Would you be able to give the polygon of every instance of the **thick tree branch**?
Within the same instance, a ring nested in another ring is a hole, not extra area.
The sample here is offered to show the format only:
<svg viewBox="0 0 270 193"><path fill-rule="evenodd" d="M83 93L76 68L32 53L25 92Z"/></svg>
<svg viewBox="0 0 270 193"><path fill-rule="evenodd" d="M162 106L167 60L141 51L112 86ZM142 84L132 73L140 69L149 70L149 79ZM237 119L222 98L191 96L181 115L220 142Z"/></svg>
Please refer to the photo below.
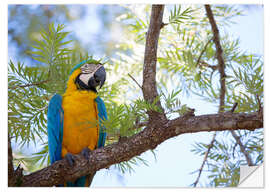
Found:
<svg viewBox="0 0 270 193"><path fill-rule="evenodd" d="M15 174L13 164L13 158L11 144L10 138L8 135L8 186L14 186L15 184Z"/></svg>
<svg viewBox="0 0 270 193"><path fill-rule="evenodd" d="M143 79L143 87L142 85L144 99L150 103L154 103L153 102L158 96L158 94L156 84L156 70L157 54L158 42L160 31L163 25L162 19L163 17L164 5L152 5L151 16L150 21L150 25L147 33L144 57ZM156 104L158 106L162 109L160 101L158 100ZM149 115L151 120L151 115L155 116L152 111L152 115L151 112ZM165 116L163 113L163 117Z"/></svg>
<svg viewBox="0 0 270 193"><path fill-rule="evenodd" d="M19 165L16 170L14 170L13 161L13 157L11 143L11 138L8 134L8 185L9 187L16 186L20 186L21 182L22 182L21 179L23 175L23 173L22 175L23 169L19 167L21 166Z"/></svg>
<svg viewBox="0 0 270 193"><path fill-rule="evenodd" d="M164 141L175 136L186 133L192 133L206 131L214 131L233 130L244 129L253 130L263 127L263 123L258 113L245 114L245 113L230 114L226 113L220 113L222 114L217 114L197 116L184 116L165 122L160 125L149 124L144 130L122 141L109 145L104 148L100 148L93 151L91 153L88 161L80 155L75 155L75 167L70 168L65 160L58 161L48 167L33 173L22 178L22 186L51 186L62 183L66 181L70 181L82 176L92 173L103 168L106 168L114 164L126 161L148 150L153 149Z"/></svg>

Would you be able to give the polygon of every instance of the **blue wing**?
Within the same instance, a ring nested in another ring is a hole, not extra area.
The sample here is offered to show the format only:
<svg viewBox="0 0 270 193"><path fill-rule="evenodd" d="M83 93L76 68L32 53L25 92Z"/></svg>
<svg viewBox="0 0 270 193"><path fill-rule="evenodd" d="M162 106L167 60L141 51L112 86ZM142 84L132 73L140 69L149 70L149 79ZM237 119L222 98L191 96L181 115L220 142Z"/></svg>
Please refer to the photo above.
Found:
<svg viewBox="0 0 270 193"><path fill-rule="evenodd" d="M97 97L95 100L97 104L98 110L99 123L100 127L99 132L98 149L100 147L104 147L105 142L106 138L106 129L104 125L102 123L103 120L107 120L107 113L105 105L103 101L100 97Z"/></svg>
<svg viewBox="0 0 270 193"><path fill-rule="evenodd" d="M49 103L47 117L47 122L48 142L49 152L50 158L50 162L51 164L61 159L62 144L63 136L63 112L64 114L62 107L62 96L57 94L55 94L52 98Z"/></svg>

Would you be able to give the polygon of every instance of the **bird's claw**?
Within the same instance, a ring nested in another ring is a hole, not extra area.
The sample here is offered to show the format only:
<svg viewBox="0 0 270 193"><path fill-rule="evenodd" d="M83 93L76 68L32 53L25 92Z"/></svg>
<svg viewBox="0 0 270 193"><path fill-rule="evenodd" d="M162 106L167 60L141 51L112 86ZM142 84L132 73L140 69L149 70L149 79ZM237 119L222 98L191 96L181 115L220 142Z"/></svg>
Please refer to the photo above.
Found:
<svg viewBox="0 0 270 193"><path fill-rule="evenodd" d="M87 147L85 147L81 152L81 153L84 157L85 159L89 159L89 157L91 150Z"/></svg>
<svg viewBox="0 0 270 193"><path fill-rule="evenodd" d="M72 153L67 153L64 158L67 160L68 164L72 167L74 164L74 155L70 154Z"/></svg>
<svg viewBox="0 0 270 193"><path fill-rule="evenodd" d="M74 164L74 155L70 153L67 153L64 158L66 161L67 159L67 161L70 167L71 165L71 168ZM83 158L88 159L91 151L88 147L85 147L81 152L81 154L85 157Z"/></svg>

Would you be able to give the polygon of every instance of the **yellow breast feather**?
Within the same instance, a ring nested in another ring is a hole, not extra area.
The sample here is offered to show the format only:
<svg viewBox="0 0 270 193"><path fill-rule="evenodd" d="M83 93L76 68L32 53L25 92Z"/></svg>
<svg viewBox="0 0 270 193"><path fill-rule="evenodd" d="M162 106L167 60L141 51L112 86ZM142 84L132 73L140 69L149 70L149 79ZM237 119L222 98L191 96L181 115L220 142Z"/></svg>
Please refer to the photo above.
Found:
<svg viewBox="0 0 270 193"><path fill-rule="evenodd" d="M62 106L64 111L64 124L63 131L62 154L63 158L67 152L77 154L81 152L83 148L87 147L92 150L96 148L98 141L99 134L98 121L98 114L97 105L95 99L97 96L95 92L91 91L86 91L78 90L74 82L76 77L80 72L80 69L76 69L71 76L68 82L67 90L63 96Z"/></svg>

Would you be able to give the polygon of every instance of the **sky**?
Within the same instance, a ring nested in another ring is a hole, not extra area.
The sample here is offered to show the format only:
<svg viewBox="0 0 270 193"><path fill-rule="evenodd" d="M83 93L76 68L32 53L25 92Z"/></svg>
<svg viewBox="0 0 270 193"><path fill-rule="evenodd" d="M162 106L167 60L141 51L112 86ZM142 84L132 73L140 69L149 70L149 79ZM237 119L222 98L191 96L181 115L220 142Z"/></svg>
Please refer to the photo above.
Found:
<svg viewBox="0 0 270 193"><path fill-rule="evenodd" d="M117 171L112 168L110 170L104 169L98 172L94 178L92 186L95 187L118 187L120 186L135 187L186 187L195 181L197 175L190 175L190 173L198 169L202 162L203 157L196 156L191 151L193 142L197 141L209 143L213 134L205 133L189 134L185 134L168 140L157 147L155 151L156 153L156 160L151 152L144 153L142 157L148 161L149 166L140 165L134 167L135 172L127 173L122 177ZM235 19L237 23L225 29L234 37L240 37L240 45L242 49L252 53L263 54L263 13L262 9L250 10L246 16L241 16ZM200 100L196 97L192 96L189 98L184 98L180 101L190 107L196 107L196 114L202 114L217 113L217 107ZM96 22L96 17L91 10L87 17L92 19L98 26L98 22ZM88 18L85 19L73 24L77 27L84 25L84 21L88 21ZM84 36L89 35L84 30L78 30L79 36ZM93 31L97 29L94 28Z"/></svg>

